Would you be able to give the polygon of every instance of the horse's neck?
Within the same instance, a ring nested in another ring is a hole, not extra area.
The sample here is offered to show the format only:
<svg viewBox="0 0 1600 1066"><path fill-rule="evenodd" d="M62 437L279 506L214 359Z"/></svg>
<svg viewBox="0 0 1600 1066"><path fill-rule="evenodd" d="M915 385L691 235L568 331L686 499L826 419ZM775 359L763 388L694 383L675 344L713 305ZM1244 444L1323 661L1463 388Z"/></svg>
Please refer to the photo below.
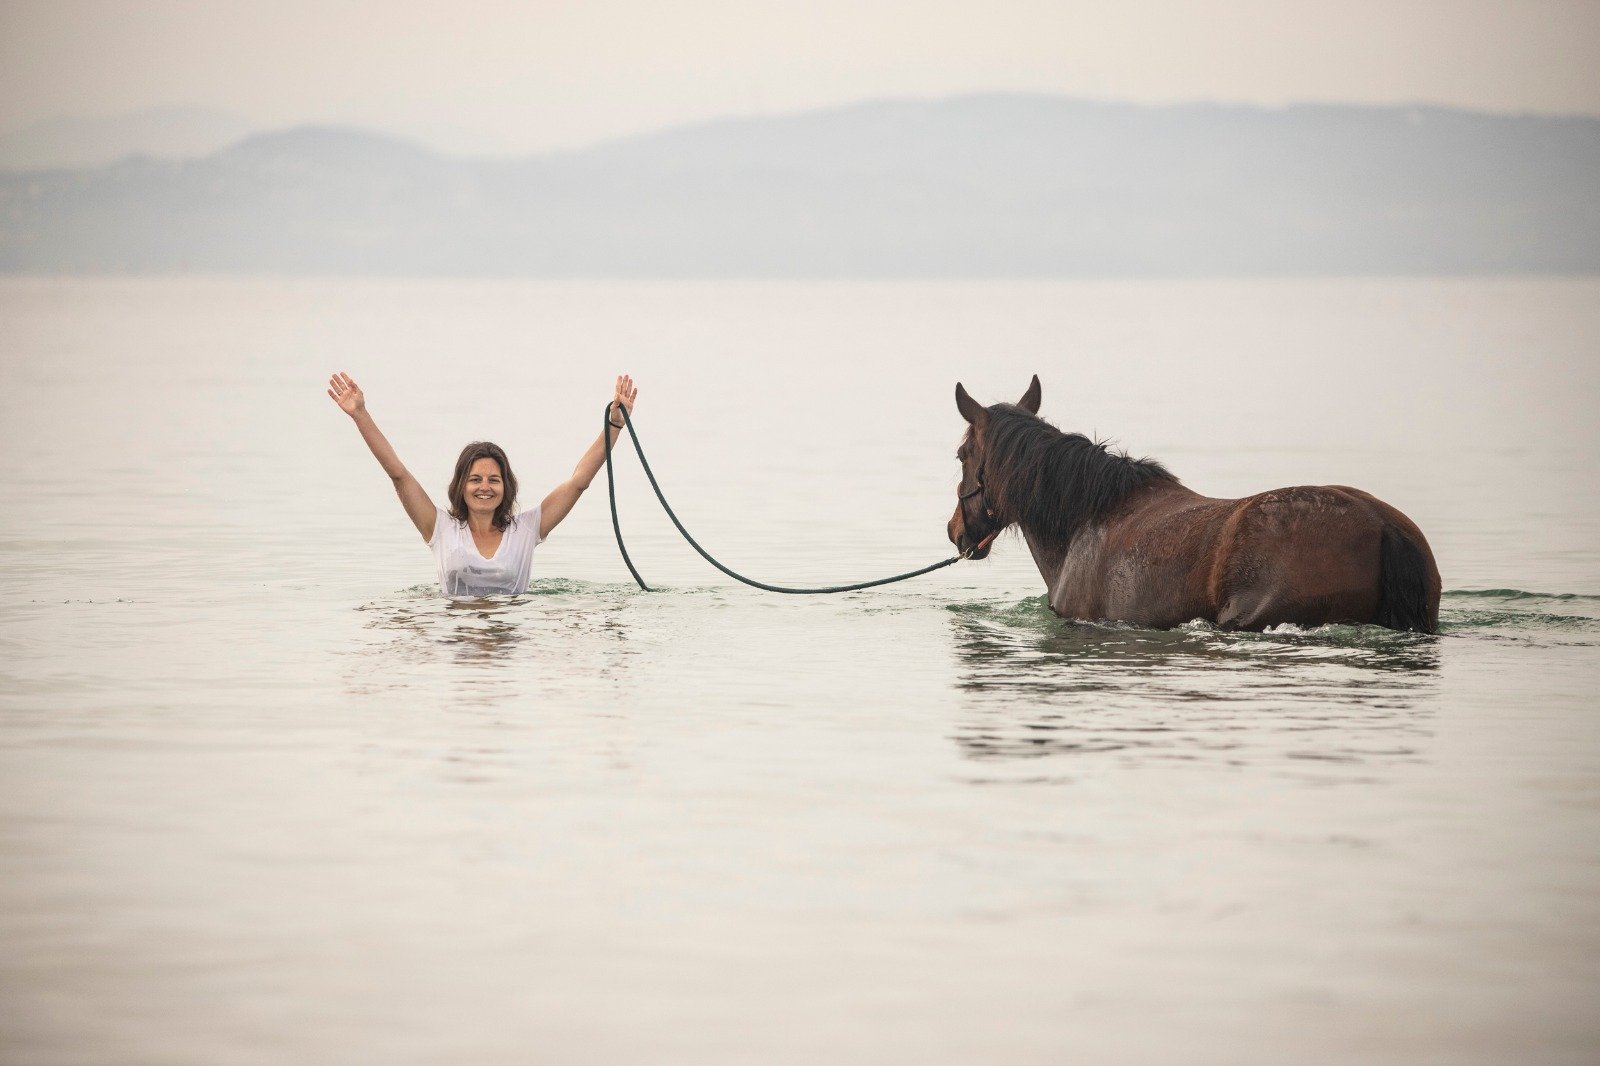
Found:
<svg viewBox="0 0 1600 1066"><path fill-rule="evenodd" d="M1068 545L1064 543L1053 543L1035 533L1025 526L1020 526L1024 538L1048 589L1054 589L1066 559Z"/></svg>
<svg viewBox="0 0 1600 1066"><path fill-rule="evenodd" d="M1146 484L1135 489L1104 515L1074 531L1071 537L1064 540L1034 529L1024 522L1017 524L1046 585L1054 597L1061 582L1069 579L1065 572L1070 560L1074 570L1081 571L1085 565L1096 566L1100 536L1106 524L1132 509L1153 505L1162 507L1162 502L1177 497L1198 499L1198 495L1174 481L1160 481Z"/></svg>

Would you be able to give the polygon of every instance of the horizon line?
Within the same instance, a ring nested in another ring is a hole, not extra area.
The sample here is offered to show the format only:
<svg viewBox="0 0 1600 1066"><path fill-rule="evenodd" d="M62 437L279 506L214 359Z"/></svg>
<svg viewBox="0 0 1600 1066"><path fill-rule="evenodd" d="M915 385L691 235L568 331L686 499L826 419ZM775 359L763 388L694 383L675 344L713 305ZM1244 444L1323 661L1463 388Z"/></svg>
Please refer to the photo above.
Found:
<svg viewBox="0 0 1600 1066"><path fill-rule="evenodd" d="M879 106L947 104L967 100L1010 98L1054 101L1151 111L1199 108L1277 113L1306 109L1353 110L1389 112L1430 111L1492 118L1600 121L1600 112L1558 111L1529 108L1501 110L1419 99L1380 103L1308 98L1273 103L1209 97L1198 97L1158 101L1122 97L1016 89L985 89L943 94L903 94L867 96L847 101L803 107L732 111L642 128L551 148L496 151L463 151L438 147L424 135L387 124L331 118L313 118L265 125L241 113L189 103L157 105L108 114L64 114L0 129L0 138L9 138L52 126L68 124L110 124L173 113L187 113L240 121L251 127L243 136L214 151L224 151L255 138L304 130L344 131L374 134L446 157L465 159L507 159L575 154L623 142L732 123L789 119ZM204 158L209 152L187 158Z"/></svg>

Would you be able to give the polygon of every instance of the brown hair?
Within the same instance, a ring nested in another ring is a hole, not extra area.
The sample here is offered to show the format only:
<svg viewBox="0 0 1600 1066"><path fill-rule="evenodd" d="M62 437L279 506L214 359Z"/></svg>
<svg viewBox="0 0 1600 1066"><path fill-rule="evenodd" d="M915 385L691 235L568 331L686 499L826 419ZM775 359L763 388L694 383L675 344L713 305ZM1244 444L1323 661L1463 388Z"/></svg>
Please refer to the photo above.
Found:
<svg viewBox="0 0 1600 1066"><path fill-rule="evenodd" d="M486 458L494 460L499 466L503 484L502 500L495 510L492 521L495 528L504 531L509 525L515 512L517 483L504 451L494 443L478 441L467 444L460 453L447 493L450 506L449 515L458 521L465 522L468 514L464 496L464 484L475 460Z"/></svg>

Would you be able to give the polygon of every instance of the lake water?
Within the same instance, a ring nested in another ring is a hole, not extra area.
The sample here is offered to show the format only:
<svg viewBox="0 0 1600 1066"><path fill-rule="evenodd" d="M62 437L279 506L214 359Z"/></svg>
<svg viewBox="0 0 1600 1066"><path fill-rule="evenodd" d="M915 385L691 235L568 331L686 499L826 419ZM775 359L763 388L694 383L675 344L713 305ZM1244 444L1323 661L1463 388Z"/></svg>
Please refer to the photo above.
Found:
<svg viewBox="0 0 1600 1066"><path fill-rule="evenodd" d="M0 292L0 1060L21 1063L1061 1063L1592 1063L1600 1043L1600 428L1600 281L1592 279L1081 283L602 283L9 279ZM697 559L660 514L629 450L620 455L619 496L631 553L655 593L635 589L612 543L603 479L536 556L533 594L499 601L449 602L381 471L322 389L335 368L356 376L380 425L437 500L461 444L484 437L507 447L529 504L566 475L594 434L615 373L637 377L639 434L673 504L696 537L733 567L770 583L840 583L899 572L951 555L943 527L954 505L957 379L983 401L1016 400L1037 371L1047 419L1161 459L1193 489L1225 497L1296 483L1353 483L1407 511L1431 539L1447 588L1439 638L1352 628L1246 635L1075 624L1053 618L1021 541L907 584L835 597L780 597L732 584Z"/></svg>

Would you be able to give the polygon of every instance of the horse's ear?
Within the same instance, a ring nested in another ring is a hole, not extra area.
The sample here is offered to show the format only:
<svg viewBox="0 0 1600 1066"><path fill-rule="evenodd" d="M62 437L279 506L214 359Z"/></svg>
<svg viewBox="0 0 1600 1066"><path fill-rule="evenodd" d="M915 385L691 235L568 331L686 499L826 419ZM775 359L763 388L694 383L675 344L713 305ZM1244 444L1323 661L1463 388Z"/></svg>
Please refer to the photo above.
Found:
<svg viewBox="0 0 1600 1066"><path fill-rule="evenodd" d="M955 391L956 404L963 418L970 424L977 426L987 420L988 411L967 393L962 384L958 382Z"/></svg>
<svg viewBox="0 0 1600 1066"><path fill-rule="evenodd" d="M1021 409L1036 416L1040 407L1042 396L1041 383L1036 373L1032 378L1031 384L1017 405Z"/></svg>

